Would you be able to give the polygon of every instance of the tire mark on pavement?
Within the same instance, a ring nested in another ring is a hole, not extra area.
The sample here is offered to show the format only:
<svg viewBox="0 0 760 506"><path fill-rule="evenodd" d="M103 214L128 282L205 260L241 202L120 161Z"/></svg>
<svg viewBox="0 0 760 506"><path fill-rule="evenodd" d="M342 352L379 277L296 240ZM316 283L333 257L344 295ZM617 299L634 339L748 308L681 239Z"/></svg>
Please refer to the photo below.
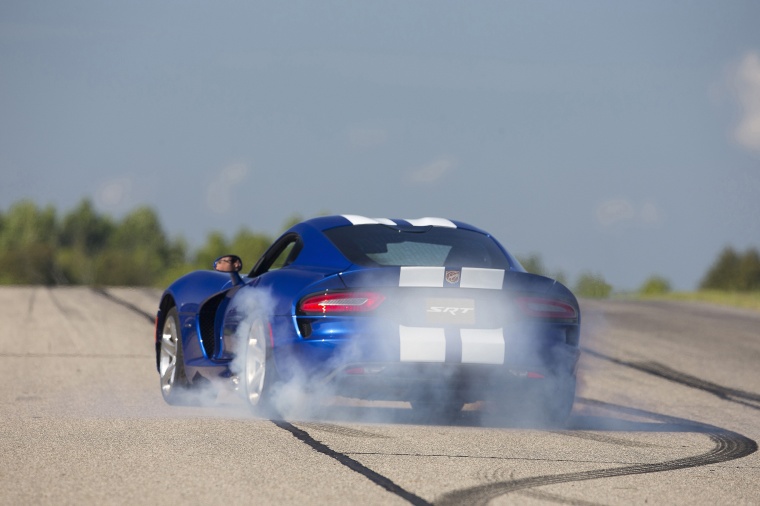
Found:
<svg viewBox="0 0 760 506"><path fill-rule="evenodd" d="M612 437L607 435L580 431L551 431L555 434L598 442L633 448L635 447L646 448L661 448L663 446L649 443L633 441L628 439Z"/></svg>
<svg viewBox="0 0 760 506"><path fill-rule="evenodd" d="M488 456L464 454L422 453L378 452L346 452L347 455L387 456L396 457L412 457L431 458L454 459L487 460L529 462L549 462L553 463L562 462L589 464L616 464L623 465L626 463L621 461L597 460L563 459L557 458L538 458L518 457ZM482 475L491 481L495 481L497 479L492 477L491 469ZM497 473L502 471L497 469L492 472Z"/></svg>
<svg viewBox="0 0 760 506"><path fill-rule="evenodd" d="M348 437L367 438L377 438L388 439L390 436L351 428L339 425L327 423L307 422L297 422L298 426L316 430L340 435Z"/></svg>
<svg viewBox="0 0 760 506"><path fill-rule="evenodd" d="M33 289L31 294L29 298L27 309L27 318L31 316L33 311L34 306L39 288L34 288L36 289Z"/></svg>
<svg viewBox="0 0 760 506"><path fill-rule="evenodd" d="M431 503L399 486L390 479L370 469L347 455L336 451L312 437L309 433L288 422L280 420L270 420L273 424L289 433L316 451L336 460L343 465L363 476L379 486L416 506L430 506ZM110 300L146 318L152 325L155 321L155 316L150 314L134 305L100 288L91 287L93 292ZM361 437L368 437L368 433L361 432ZM373 437L385 437L377 435ZM324 427L320 425L317 429ZM347 432L351 430L346 428Z"/></svg>
<svg viewBox="0 0 760 506"><path fill-rule="evenodd" d="M65 316L67 320L71 320L71 314L72 314L71 310L63 306L63 305L55 294L55 290L49 287L48 286L47 292L52 303L58 309L61 314Z"/></svg>
<svg viewBox="0 0 760 506"><path fill-rule="evenodd" d="M677 371L657 362L650 361L646 362L633 362L620 359L583 347L582 352L591 356L662 378L667 380L710 393L723 400L740 404L760 411L760 394L753 393L738 389L727 387L714 383Z"/></svg>
<svg viewBox="0 0 760 506"><path fill-rule="evenodd" d="M636 464L619 467L577 472L537 476L493 483L457 490L444 494L437 499L433 504L443 506L464 504L485 506L492 499L508 493L542 486L604 478L669 471L724 462L744 457L757 451L758 447L755 441L735 432L710 425L679 418L594 400L582 399L582 403L655 419L671 424L680 424L694 431L706 433L714 443L714 448L703 454L652 464Z"/></svg>
<svg viewBox="0 0 760 506"><path fill-rule="evenodd" d="M289 432L295 437L315 450L325 455L334 459L343 465L365 477L377 485L405 500L414 505L423 506L427 506L431 504L424 499L406 490L398 485L388 478L370 469L357 461L342 453L334 451L326 445L315 439L305 431L287 422L278 420L272 420L273 423L280 428Z"/></svg>
<svg viewBox="0 0 760 506"><path fill-rule="evenodd" d="M605 506L601 503L598 503L576 499L568 498L557 494L553 494L541 491L533 490L525 490L516 492L517 494L547 502L552 502L572 506Z"/></svg>
<svg viewBox="0 0 760 506"><path fill-rule="evenodd" d="M137 314L143 317L153 325L155 324L155 315L143 310L131 303L112 294L103 288L95 287L90 287L92 292L128 309Z"/></svg>
<svg viewBox="0 0 760 506"><path fill-rule="evenodd" d="M612 477L660 472L701 466L735 460L757 452L758 446L755 441L733 431L684 419L594 400L579 399L582 403L656 419L663 422L666 427L680 430L706 433L716 445L704 454L652 464L638 464L588 471L539 476L493 483L457 490L444 494L432 503L404 489L388 478L372 470L345 454L336 451L312 437L309 433L285 421L271 420L275 424L315 450L335 460L381 487L414 505L457 505L462 504L485 505L493 498L512 492L524 491L540 486ZM630 362L610 357L589 349L583 350L590 355L667 379L694 388L705 390L727 400L747 405L756 409L760 408L739 399L754 401L760 399L756 394L728 388L675 371L655 362L643 363ZM144 317L153 325L155 316L99 288L91 288L94 292ZM545 499L550 498L542 493Z"/></svg>

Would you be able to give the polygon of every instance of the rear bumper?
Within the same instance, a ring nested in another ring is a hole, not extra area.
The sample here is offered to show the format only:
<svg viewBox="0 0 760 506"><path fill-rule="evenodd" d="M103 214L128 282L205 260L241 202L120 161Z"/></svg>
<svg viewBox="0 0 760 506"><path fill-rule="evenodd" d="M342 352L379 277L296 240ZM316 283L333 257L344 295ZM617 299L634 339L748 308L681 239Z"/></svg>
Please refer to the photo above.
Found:
<svg viewBox="0 0 760 506"><path fill-rule="evenodd" d="M498 366L480 365L406 363L388 364L366 363L349 365L325 377L315 386L332 394L371 400L396 400L409 401L424 399L456 398L466 403L490 398L496 395L502 398L517 396L531 389L538 388L549 382L567 382L574 377L573 372L554 370L541 372L508 365Z"/></svg>
<svg viewBox="0 0 760 506"><path fill-rule="evenodd" d="M465 402L480 400L495 392L523 389L531 385L557 380L562 382L575 377L580 351L577 346L565 343L563 336L549 334L533 339L530 347L515 339L505 341L503 363L462 363L462 353L446 355L440 362L402 361L398 345L391 340L373 340L351 339L311 341L302 340L276 348L275 357L279 377L286 381L290 378L300 378L308 386L334 394L373 400L407 400L436 397L440 394L459 397Z"/></svg>

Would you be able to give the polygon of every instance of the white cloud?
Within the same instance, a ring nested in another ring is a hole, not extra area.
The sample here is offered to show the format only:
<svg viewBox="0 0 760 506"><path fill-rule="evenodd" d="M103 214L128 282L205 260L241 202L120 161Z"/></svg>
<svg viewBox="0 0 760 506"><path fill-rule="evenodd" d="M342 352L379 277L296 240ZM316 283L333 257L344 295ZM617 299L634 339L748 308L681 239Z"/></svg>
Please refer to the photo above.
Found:
<svg viewBox="0 0 760 506"><path fill-rule="evenodd" d="M232 210L233 189L245 179L248 173L248 167L242 163L236 163L226 167L219 172L215 178L210 184L207 190L206 201L209 210L217 214L224 214Z"/></svg>
<svg viewBox="0 0 760 506"><path fill-rule="evenodd" d="M742 146L751 150L760 151L760 55L756 52L749 52L744 56L737 69L735 76L735 87L739 103L742 109L742 118L734 133L736 141Z"/></svg>
<svg viewBox="0 0 760 506"><path fill-rule="evenodd" d="M604 201L597 206L596 211L596 218L598 223L604 227L612 227L616 225L628 224L647 225L655 224L661 222L661 214L656 204L650 201L645 202L641 205L637 205L624 198L617 198Z"/></svg>
<svg viewBox="0 0 760 506"><path fill-rule="evenodd" d="M452 171L456 165L456 161L450 157L441 157L428 164L413 170L407 175L407 181L408 181L414 184L428 184L437 181L447 173Z"/></svg>
<svg viewBox="0 0 760 506"><path fill-rule="evenodd" d="M96 191L96 200L103 208L110 209L117 208L129 200L132 192L133 183L130 178L123 177L105 183Z"/></svg>
<svg viewBox="0 0 760 506"><path fill-rule="evenodd" d="M628 201L624 199L612 199L601 203L597 208L596 213L597 221L604 226L610 226L618 222L631 220L636 215L632 204Z"/></svg>

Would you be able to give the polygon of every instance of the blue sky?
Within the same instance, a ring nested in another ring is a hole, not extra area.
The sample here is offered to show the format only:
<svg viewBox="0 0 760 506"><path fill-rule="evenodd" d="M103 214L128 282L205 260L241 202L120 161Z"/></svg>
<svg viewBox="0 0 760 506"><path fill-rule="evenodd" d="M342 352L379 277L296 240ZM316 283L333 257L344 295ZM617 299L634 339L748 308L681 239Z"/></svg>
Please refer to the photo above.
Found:
<svg viewBox="0 0 760 506"><path fill-rule="evenodd" d="M651 274L665 275L677 289L693 289L723 247L760 248L760 2L566 1L507 2L383 1L262 2L250 1L55 2L3 0L0 4L0 211L25 197L66 212L87 196L100 211L119 217L139 205L153 206L168 232L198 246L212 229L233 235L240 227L275 234L292 215L307 217L326 212L397 218L439 216L470 222L489 231L516 255L540 254L549 271L563 271L572 283L584 270L603 275L617 290L635 289Z"/></svg>

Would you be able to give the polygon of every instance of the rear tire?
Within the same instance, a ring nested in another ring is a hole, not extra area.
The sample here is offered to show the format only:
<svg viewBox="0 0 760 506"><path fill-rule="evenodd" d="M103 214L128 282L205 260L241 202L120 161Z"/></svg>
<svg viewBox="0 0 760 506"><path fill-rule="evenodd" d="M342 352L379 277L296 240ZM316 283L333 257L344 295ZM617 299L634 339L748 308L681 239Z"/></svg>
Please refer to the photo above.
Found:
<svg viewBox="0 0 760 506"><path fill-rule="evenodd" d="M576 376L563 378L549 381L546 386L543 393L543 415L545 420L552 425L564 426L566 424L574 404L576 389Z"/></svg>
<svg viewBox="0 0 760 506"><path fill-rule="evenodd" d="M243 375L243 391L246 402L253 413L259 416L272 417L275 413L271 401L271 392L275 377L275 372L270 341L271 331L268 322L260 318L255 320L251 327L245 349L245 361Z"/></svg>
<svg viewBox="0 0 760 506"><path fill-rule="evenodd" d="M573 375L549 379L528 380L525 384L503 393L493 392L488 401L495 413L505 422L540 427L564 427L571 412L574 403L576 387L576 379Z"/></svg>

